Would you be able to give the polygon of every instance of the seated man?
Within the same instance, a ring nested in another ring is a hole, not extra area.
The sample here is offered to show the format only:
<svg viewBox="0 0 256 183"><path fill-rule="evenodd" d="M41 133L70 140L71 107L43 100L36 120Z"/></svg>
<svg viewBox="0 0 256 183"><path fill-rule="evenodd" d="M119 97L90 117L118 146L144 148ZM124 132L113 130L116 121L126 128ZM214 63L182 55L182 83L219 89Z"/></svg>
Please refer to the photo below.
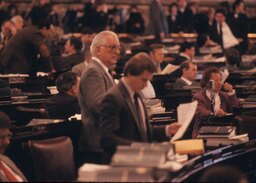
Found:
<svg viewBox="0 0 256 183"><path fill-rule="evenodd" d="M48 112L49 117L55 119L66 119L76 114L80 114L81 113L79 104L78 103L78 88L80 80L80 79L75 73L71 72L66 72L59 76L56 81L57 91L58 89L59 93L51 97L46 100L46 109Z"/></svg>
<svg viewBox="0 0 256 183"><path fill-rule="evenodd" d="M164 58L164 45L160 44L156 44L158 43L150 45L150 50L149 55L153 62L156 66L157 70L157 73L160 74L161 70L160 64L163 62Z"/></svg>
<svg viewBox="0 0 256 183"><path fill-rule="evenodd" d="M73 68L72 67L84 61L84 55L85 54L81 53L82 47L82 43L80 39L73 37L72 37L67 40L65 45L64 52L63 56L59 57L55 59L54 60L55 67L57 72L69 71Z"/></svg>
<svg viewBox="0 0 256 183"><path fill-rule="evenodd" d="M174 88L177 89L184 89L184 86L199 86L199 85L195 80L197 72L197 67L193 62L189 61L186 61L181 64L180 69L182 72L182 76L176 80L175 85L174 83Z"/></svg>
<svg viewBox="0 0 256 183"><path fill-rule="evenodd" d="M167 139L165 138L175 133L180 126L178 123L173 123L164 127L158 127L152 128L149 123L148 119L148 115L146 111L145 106L139 92L146 86L148 81L152 78L154 72L156 72L156 68L149 56L145 53L139 53L130 59L126 64L124 68L124 76L117 85L110 89L103 99L101 105L99 116L99 121L100 141L102 146L110 156L114 153L118 145L129 145L133 142L151 142L154 140L162 141Z"/></svg>
<svg viewBox="0 0 256 183"><path fill-rule="evenodd" d="M195 45L189 42L185 42L181 45L180 49L180 53L172 63L174 65L179 65L185 61L190 60L188 61L192 61L193 58L195 54Z"/></svg>
<svg viewBox="0 0 256 183"><path fill-rule="evenodd" d="M228 83L221 84L221 77L222 77L220 72L217 68L213 67L214 68L210 68L204 72L203 79L202 77L201 84L202 90L193 96L193 100L197 100L198 101L198 105L196 113L196 122L194 126L193 137L195 137L197 133L201 119L207 118L212 115L220 116L224 116L228 113L232 113L234 107L239 107L239 102L234 91L232 86ZM226 92L222 91L220 91L222 87L222 85Z"/></svg>
<svg viewBox="0 0 256 183"><path fill-rule="evenodd" d="M12 160L10 160L6 155L5 157L4 153L6 149L10 143L11 133L9 129L10 129L10 125L11 126L9 117L4 113L0 111L0 181L3 182L27 182L27 180L20 170L17 167Z"/></svg>

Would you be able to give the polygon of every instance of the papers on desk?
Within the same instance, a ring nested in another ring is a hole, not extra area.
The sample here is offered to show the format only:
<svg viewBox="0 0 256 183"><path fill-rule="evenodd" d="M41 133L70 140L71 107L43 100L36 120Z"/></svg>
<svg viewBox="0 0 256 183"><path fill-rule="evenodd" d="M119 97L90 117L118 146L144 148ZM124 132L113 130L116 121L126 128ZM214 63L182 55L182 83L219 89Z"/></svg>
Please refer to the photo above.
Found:
<svg viewBox="0 0 256 183"><path fill-rule="evenodd" d="M203 55L203 57L194 57L193 60L194 63L224 63L225 61L225 57L217 57L219 58L211 57L206 57L206 59Z"/></svg>
<svg viewBox="0 0 256 183"><path fill-rule="evenodd" d="M228 77L229 76L229 72L226 68L225 70L221 72L222 77L221 84L225 84L224 83Z"/></svg>
<svg viewBox="0 0 256 183"><path fill-rule="evenodd" d="M0 77L3 78L17 77L29 77L29 75L27 74L0 74Z"/></svg>
<svg viewBox="0 0 256 183"><path fill-rule="evenodd" d="M181 104L177 107L178 123L180 123L182 125L176 133L171 140L172 142L177 140L181 138L183 136L191 121L194 116L198 103L198 101L196 101L189 103Z"/></svg>
<svg viewBox="0 0 256 183"><path fill-rule="evenodd" d="M170 74L175 71L180 67L175 65L169 64L161 71L160 75L161 73L161 75Z"/></svg>

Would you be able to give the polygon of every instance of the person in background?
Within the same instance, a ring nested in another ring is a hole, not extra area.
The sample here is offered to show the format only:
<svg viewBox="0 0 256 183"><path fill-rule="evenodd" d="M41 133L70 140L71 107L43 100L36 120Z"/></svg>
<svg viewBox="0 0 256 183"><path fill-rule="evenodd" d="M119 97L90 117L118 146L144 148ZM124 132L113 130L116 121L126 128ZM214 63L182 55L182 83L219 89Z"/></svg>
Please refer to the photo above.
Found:
<svg viewBox="0 0 256 183"><path fill-rule="evenodd" d="M186 60L192 61L193 58L195 54L195 47L193 43L187 42L185 42L181 45L180 49L180 53L172 63L173 64L175 65L179 65L185 61L188 61Z"/></svg>
<svg viewBox="0 0 256 183"><path fill-rule="evenodd" d="M127 31L127 33L136 34L140 34L144 33L145 28L144 25L144 20L136 5L132 5L130 8L130 14L128 19L126 23Z"/></svg>
<svg viewBox="0 0 256 183"><path fill-rule="evenodd" d="M237 26L236 32L234 32L234 34L237 38L241 38L239 42L240 42L240 45L242 53L243 54L247 51L248 47L248 39L247 35L249 32L249 20L246 14L245 8L245 4L243 0L235 0L232 6L233 12L227 16L227 21L232 23L233 24Z"/></svg>
<svg viewBox="0 0 256 183"><path fill-rule="evenodd" d="M158 75L161 71L161 67L160 64L163 62L164 58L164 45L157 43L150 45L150 50L149 55L151 59L155 65L157 69L157 70Z"/></svg>
<svg viewBox="0 0 256 183"><path fill-rule="evenodd" d="M138 53L127 62L124 68L124 76L117 85L108 91L102 101L100 106L99 119L100 142L102 146L111 158L118 145L129 145L133 142L151 142L154 140L163 141L168 139L167 136L171 136L177 131L180 126L178 123L173 123L164 127L154 128L149 124L148 117L144 103L139 93L143 88L147 86L148 81L152 79L153 73L156 73L156 68L149 56L145 53Z"/></svg>
<svg viewBox="0 0 256 183"><path fill-rule="evenodd" d="M155 35L156 40L159 41L169 34L167 33L169 33L167 20L162 3L162 0L153 0L150 5L149 14L149 19L150 19L148 31L149 34Z"/></svg>
<svg viewBox="0 0 256 183"><path fill-rule="evenodd" d="M73 66L78 64L84 61L84 54L82 53L81 52L82 47L82 43L80 39L78 38L72 37L67 40L65 45L64 48L64 52L62 56L55 59L54 62L56 71L59 72L67 71L71 70Z"/></svg>
<svg viewBox="0 0 256 183"><path fill-rule="evenodd" d="M177 20L178 12L178 4L176 3L171 3L169 6L169 15L167 17L168 27L169 29L169 33L177 33L179 32Z"/></svg>
<svg viewBox="0 0 256 183"><path fill-rule="evenodd" d="M66 119L76 114L80 114L81 112L80 107L78 103L78 90L80 81L80 77L78 77L75 73L71 72L67 72L62 74L57 78L56 82L56 86L59 93L47 99L45 103L46 109L48 113L48 116L53 119Z"/></svg>
<svg viewBox="0 0 256 183"><path fill-rule="evenodd" d="M176 80L175 85L174 83L174 88L177 89L184 89L184 87L189 86L200 86L198 85L200 84L195 81L197 73L197 65L190 61L186 61L181 64L179 69L182 71L182 76Z"/></svg>
<svg viewBox="0 0 256 183"><path fill-rule="evenodd" d="M49 51L45 42L45 40L49 37L50 31L50 23L46 20L41 20L37 26L29 26L16 33L12 38L5 46L1 53L0 62L3 70L2 72L6 74L11 73L30 74L34 74L37 70L36 66L38 59L38 55L45 59L44 66L49 73L50 74L54 72L54 69L50 57Z"/></svg>
<svg viewBox="0 0 256 183"><path fill-rule="evenodd" d="M11 123L9 118L4 112L0 111L0 181L3 182L26 182L28 181L21 171L19 169L11 159L4 155L6 149L10 144L11 134L12 136L11 130L10 132Z"/></svg>

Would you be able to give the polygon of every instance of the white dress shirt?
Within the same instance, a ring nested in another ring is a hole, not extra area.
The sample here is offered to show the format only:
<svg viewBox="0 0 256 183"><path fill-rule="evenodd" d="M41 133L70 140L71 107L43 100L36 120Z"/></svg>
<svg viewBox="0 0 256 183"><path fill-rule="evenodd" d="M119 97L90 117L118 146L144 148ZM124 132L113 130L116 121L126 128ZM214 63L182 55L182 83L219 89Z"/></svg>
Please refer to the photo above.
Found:
<svg viewBox="0 0 256 183"><path fill-rule="evenodd" d="M233 34L230 28L225 21L224 23L223 21L222 26L222 35L223 45L224 49L227 49L234 46L238 45L239 43L237 39ZM218 24L217 28L219 33L220 33L220 25Z"/></svg>

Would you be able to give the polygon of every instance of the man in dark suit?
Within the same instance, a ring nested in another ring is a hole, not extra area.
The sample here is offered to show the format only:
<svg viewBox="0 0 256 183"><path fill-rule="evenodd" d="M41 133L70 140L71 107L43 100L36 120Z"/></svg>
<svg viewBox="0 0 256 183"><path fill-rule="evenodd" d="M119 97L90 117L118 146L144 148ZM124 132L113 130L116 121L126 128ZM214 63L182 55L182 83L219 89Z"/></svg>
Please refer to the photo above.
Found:
<svg viewBox="0 0 256 183"><path fill-rule="evenodd" d="M176 80L175 85L174 83L174 88L177 89L182 89L186 86L199 86L199 85L195 80L197 73L197 65L190 61L186 61L182 63L179 69L182 71L182 76Z"/></svg>
<svg viewBox="0 0 256 183"><path fill-rule="evenodd" d="M92 55L92 59L82 74L81 79L79 90L79 101L81 109L82 119L83 125L81 131L79 149L85 159L84 161L97 163L101 163L103 160L103 151L100 145L99 140L98 124L99 118L99 111L100 103L102 99L105 94L111 87L115 85L114 81L109 73L109 68L117 63L118 58L119 60L120 48L120 44L117 36L114 32L108 31L103 31L95 36L92 42L90 49Z"/></svg>
<svg viewBox="0 0 256 183"><path fill-rule="evenodd" d="M188 42L184 42L181 46L179 52L180 50L180 53L175 59L172 63L172 64L177 65L179 65L185 61L190 60L188 61L192 61L193 58L195 54L195 47L193 43Z"/></svg>
<svg viewBox="0 0 256 183"><path fill-rule="evenodd" d="M190 32L188 33L194 32L194 16L192 11L188 8L187 4L187 0L178 0L179 10L178 9L177 21L177 25L180 32Z"/></svg>
<svg viewBox="0 0 256 183"><path fill-rule="evenodd" d="M41 20L37 26L29 26L16 33L8 42L5 46L1 53L0 64L3 69L3 73L17 73L30 74L36 72L36 67L39 54L46 59L45 66L49 72L53 72L53 67L50 61L49 52L45 42L45 40L49 35L50 24L45 20Z"/></svg>
<svg viewBox="0 0 256 183"><path fill-rule="evenodd" d="M139 92L146 86L148 81L152 79L153 73L157 71L149 56L145 53L138 53L127 62L124 69L124 77L120 81L118 85L114 87L107 93L102 101L99 116L100 117L99 124L101 139L101 146L108 152L110 156L114 153L117 146L120 145L129 145L133 142L152 142L153 139L161 141L166 139L166 137L175 133L180 126L179 124L173 123L165 127L153 128L149 125L148 117L145 106Z"/></svg>
<svg viewBox="0 0 256 183"><path fill-rule="evenodd" d="M72 69L72 67L84 61L84 55L85 54L81 53L82 47L82 43L80 39L79 38L71 37L66 42L63 56L59 57L56 58L54 62L56 71L59 72L68 71Z"/></svg>
<svg viewBox="0 0 256 183"><path fill-rule="evenodd" d="M0 111L0 181L3 182L27 182L27 180L23 174L17 167L14 162L4 155L4 153L6 149L10 143L11 133L9 129L11 125L10 124L10 120L8 116L4 113Z"/></svg>
<svg viewBox="0 0 256 183"><path fill-rule="evenodd" d="M155 35L156 39L159 40L163 39L169 33L168 28L167 18L166 17L163 6L162 5L162 0L152 0L151 4L150 2L149 12L150 22L149 21L148 33L151 34Z"/></svg>
<svg viewBox="0 0 256 183"><path fill-rule="evenodd" d="M57 119L66 119L76 114L80 114L81 112L80 107L78 103L78 89L80 81L80 79L75 73L71 72L67 72L62 74L57 78L56 82L56 86L59 93L47 99L45 105L46 105L46 109L50 118Z"/></svg>
<svg viewBox="0 0 256 183"><path fill-rule="evenodd" d="M240 46L242 50L242 52L243 54L246 50L247 52L248 44L248 39L247 35L249 31L249 20L246 14L245 9L245 5L243 0L237 0L233 3L232 10L233 8L233 12L227 16L227 22L230 22L237 27L236 31L234 33L237 38L240 38Z"/></svg>
<svg viewBox="0 0 256 183"><path fill-rule="evenodd" d="M239 107L239 102L234 91L232 86L228 83L221 84L221 75L220 71L216 68L208 68L210 69L206 70L201 81L201 84L202 90L193 96L193 100L197 100L198 104L196 114L196 122L194 126L193 137L195 137L198 131L201 119L207 118L212 115L219 116L224 116L228 113L232 113L234 107ZM222 85L226 92L220 91L222 87ZM212 83L214 84L210 84L210 79Z"/></svg>
<svg viewBox="0 0 256 183"><path fill-rule="evenodd" d="M226 21L226 14L224 10L222 9L217 9L215 15L215 20L216 22L210 27L209 34L211 40L217 43L221 46L223 50L225 50L229 48L235 48L239 51L241 51L241 49L239 45L242 40L240 37L236 37L238 29L238 27L234 24L232 22Z"/></svg>

